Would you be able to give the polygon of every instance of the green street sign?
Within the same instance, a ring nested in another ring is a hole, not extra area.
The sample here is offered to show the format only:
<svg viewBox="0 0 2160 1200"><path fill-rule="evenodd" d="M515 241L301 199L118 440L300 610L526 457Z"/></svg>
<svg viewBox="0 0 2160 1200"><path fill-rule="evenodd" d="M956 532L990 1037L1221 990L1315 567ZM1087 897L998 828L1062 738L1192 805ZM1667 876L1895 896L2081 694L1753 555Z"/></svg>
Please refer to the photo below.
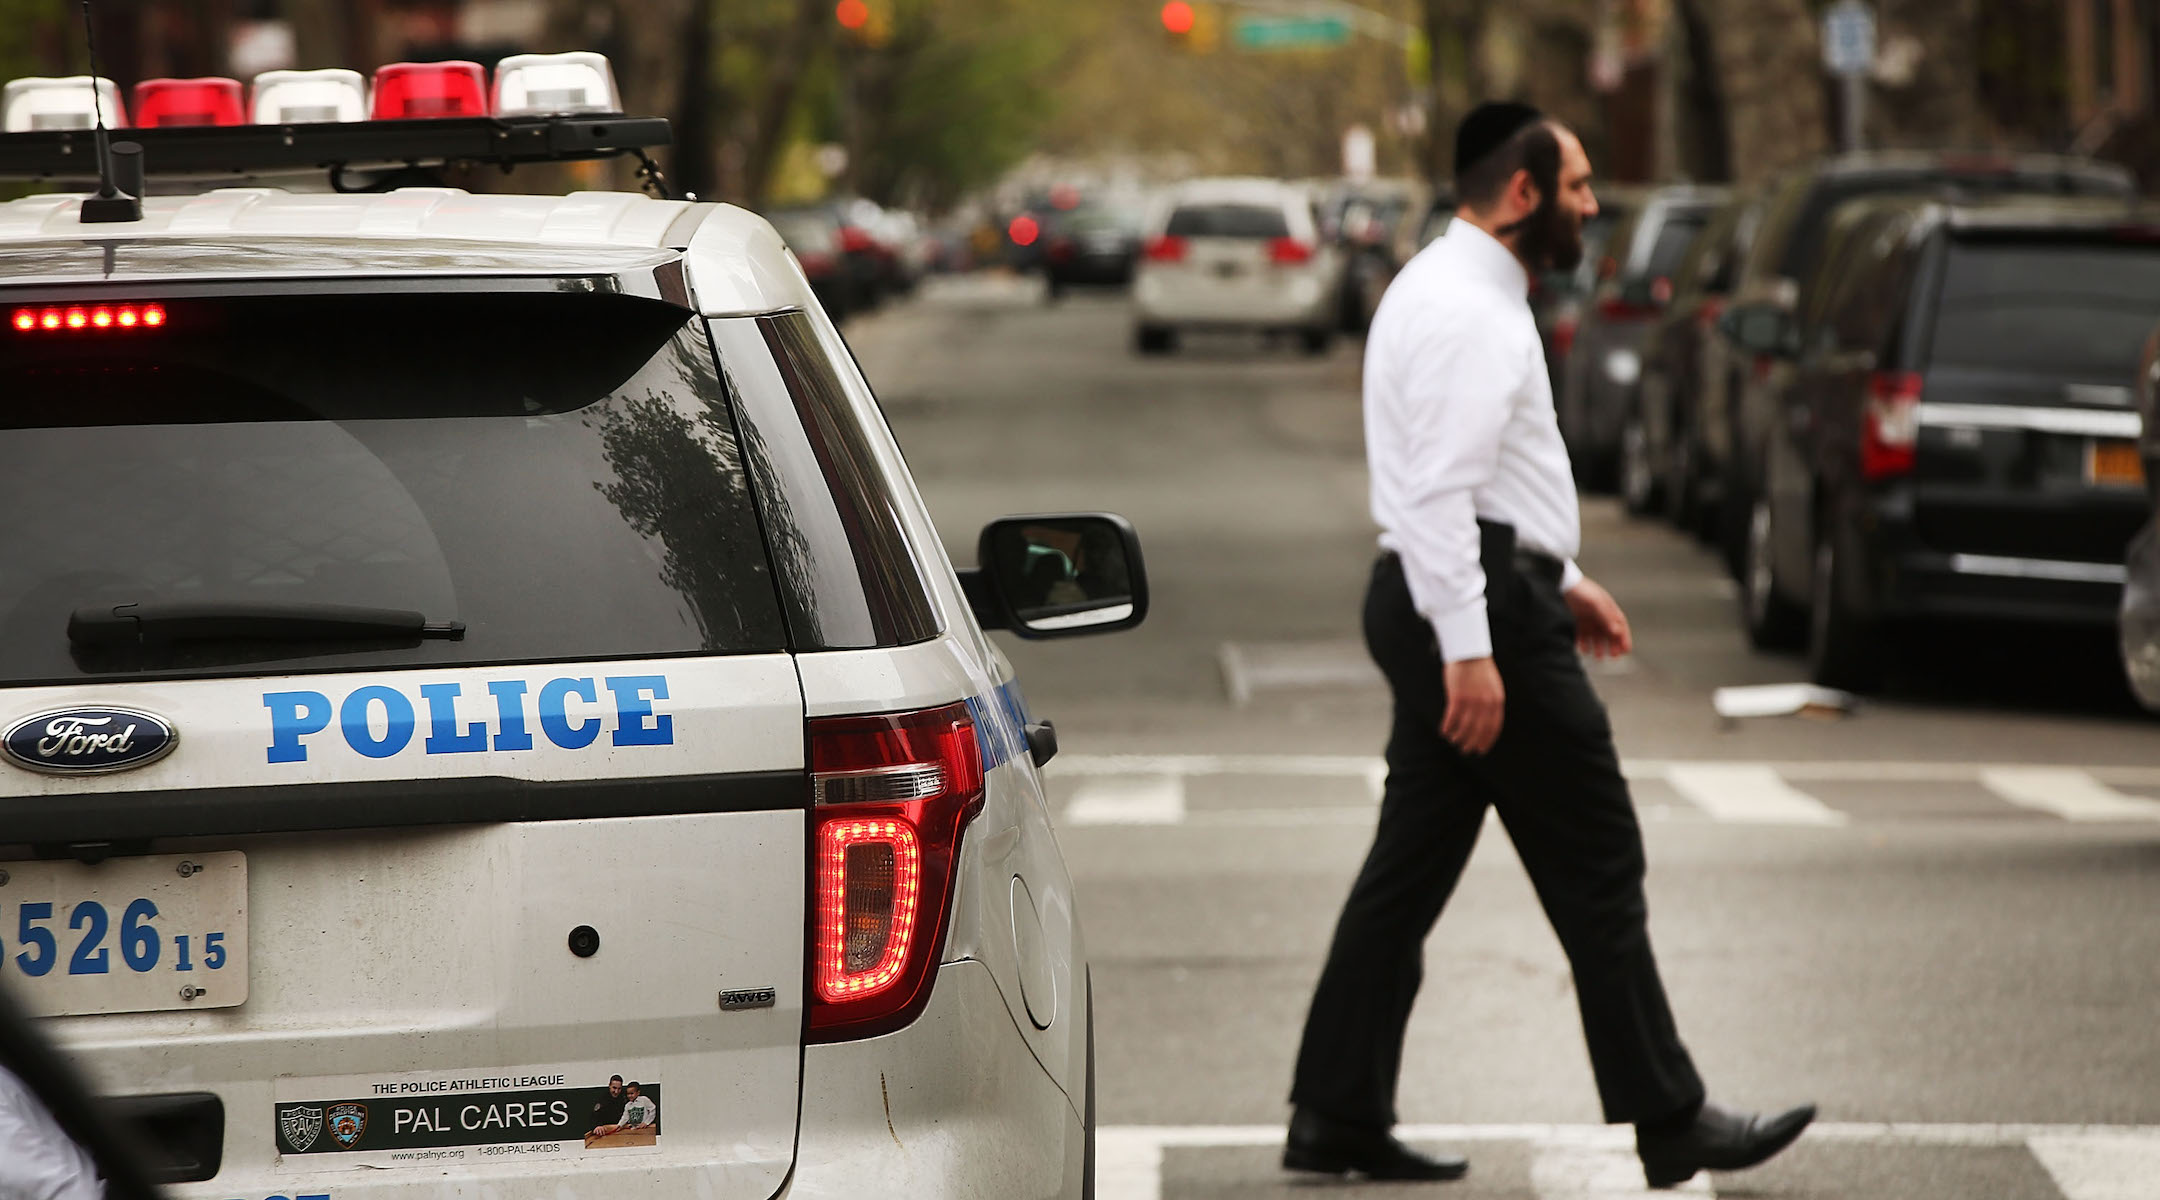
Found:
<svg viewBox="0 0 2160 1200"><path fill-rule="evenodd" d="M1284 17L1241 15L1233 23L1232 44L1240 50L1278 50L1341 46L1348 42L1352 32L1348 21L1339 16Z"/></svg>

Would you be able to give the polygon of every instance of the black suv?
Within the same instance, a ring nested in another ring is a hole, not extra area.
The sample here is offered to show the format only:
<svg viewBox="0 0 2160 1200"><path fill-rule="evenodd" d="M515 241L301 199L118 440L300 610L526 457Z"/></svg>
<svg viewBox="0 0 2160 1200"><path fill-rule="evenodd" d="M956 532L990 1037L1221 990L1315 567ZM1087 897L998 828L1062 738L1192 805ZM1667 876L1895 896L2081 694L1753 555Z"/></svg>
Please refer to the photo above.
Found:
<svg viewBox="0 0 2160 1200"><path fill-rule="evenodd" d="M1866 196L1931 191L1949 198L2012 194L2133 196L2135 181L2126 169L2089 160L2042 155L1986 156L1938 152L1879 152L1840 156L1803 167L1773 182L1766 192L1763 219L1732 289L1734 304L1769 304L1796 316L1804 312L1831 218L1841 204ZM1705 403L1698 415L1704 471L1717 481L1721 510L1717 521L1730 566L1739 573L1759 486L1765 446L1782 387L1777 359L1752 352L1726 338L1713 338L1705 348L1702 375L1718 381L1701 389Z"/></svg>
<svg viewBox="0 0 2160 1200"><path fill-rule="evenodd" d="M1981 618L2063 623L2113 623L2122 592L2124 548L2150 511L2138 459L2131 388L2141 336L2160 318L2160 224L2120 201L2035 199L1965 206L1915 199L1867 202L1829 228L1815 302L1801 319L1769 302L1735 306L1723 323L1736 343L1785 363L1789 380L1770 428L1759 518L1752 526L1742 592L1749 631L1759 646L1807 636L1813 677L1825 685L1865 691L1877 685L1895 643L1884 631L1912 618Z"/></svg>

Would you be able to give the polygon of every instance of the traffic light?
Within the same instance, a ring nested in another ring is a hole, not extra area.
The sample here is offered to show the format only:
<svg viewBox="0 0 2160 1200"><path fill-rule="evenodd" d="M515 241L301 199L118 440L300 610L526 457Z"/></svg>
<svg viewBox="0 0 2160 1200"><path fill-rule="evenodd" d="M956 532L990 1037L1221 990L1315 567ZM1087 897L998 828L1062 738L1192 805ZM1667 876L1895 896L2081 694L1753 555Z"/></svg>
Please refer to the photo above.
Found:
<svg viewBox="0 0 2160 1200"><path fill-rule="evenodd" d="M1166 35L1178 49L1196 53L1209 53L1214 51L1220 40L1220 16L1216 4L1189 0L1167 0L1160 10L1159 18Z"/></svg>
<svg viewBox="0 0 2160 1200"><path fill-rule="evenodd" d="M841 28L843 37L856 45L873 48L881 47L891 41L893 33L891 15L885 0L839 0L834 9L834 19Z"/></svg>

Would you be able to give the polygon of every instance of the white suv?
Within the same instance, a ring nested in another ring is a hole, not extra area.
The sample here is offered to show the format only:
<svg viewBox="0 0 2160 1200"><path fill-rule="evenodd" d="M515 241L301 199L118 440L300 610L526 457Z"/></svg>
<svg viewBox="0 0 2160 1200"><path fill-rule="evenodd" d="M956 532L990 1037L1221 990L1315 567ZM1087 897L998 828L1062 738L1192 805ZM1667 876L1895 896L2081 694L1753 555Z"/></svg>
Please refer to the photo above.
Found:
<svg viewBox="0 0 2160 1200"><path fill-rule="evenodd" d="M1243 178L1194 181L1173 189L1152 214L1134 284L1135 348L1153 355L1176 350L1181 332L1217 330L1296 335L1308 353L1323 353L1331 346L1340 316L1343 264L1339 249L1322 237L1309 194L1300 186L1281 181Z"/></svg>
<svg viewBox="0 0 2160 1200"><path fill-rule="evenodd" d="M991 628L1045 637L1131 628L1147 609L1139 548L1122 520L1088 515L1012 518L983 531L980 570L954 570L866 382L772 226L737 209L608 193L535 198L422 188L351 197L244 188L150 201L135 222L82 225L80 195L0 204L0 687L0 986L40 1016L144 1133L176 1197L667 1196L1083 1196L1092 1194L1092 1014L1085 948L1037 773L1055 733L1031 718Z"/></svg>

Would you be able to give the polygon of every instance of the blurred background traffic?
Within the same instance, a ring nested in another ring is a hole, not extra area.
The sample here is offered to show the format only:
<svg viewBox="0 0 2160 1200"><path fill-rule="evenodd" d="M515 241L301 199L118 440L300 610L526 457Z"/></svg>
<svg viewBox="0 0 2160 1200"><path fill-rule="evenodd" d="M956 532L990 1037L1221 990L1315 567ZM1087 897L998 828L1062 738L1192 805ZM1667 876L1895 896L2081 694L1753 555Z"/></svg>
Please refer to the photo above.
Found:
<svg viewBox="0 0 2160 1200"><path fill-rule="evenodd" d="M1086 291L1128 297L1130 352L1155 357L1224 332L1322 357L1362 331L1396 271L1444 230L1454 207L1442 153L1457 116L1478 99L1511 95L1538 105L1578 130L1598 167L1601 202L1581 268L1536 280L1534 299L1560 416L1583 485L1702 538L1732 573L1741 624L1758 650L1805 650L1815 683L1871 691L1897 657L1900 627L1943 619L2124 630L2122 657L2145 697L2160 703L2160 647L2136 567L2160 554L2126 550L2151 511L2138 444L2139 349L2160 313L2160 220L2136 198L2160 186L2160 8L2139 0L1105 0L106 0L96 12L114 78L229 76L351 62L497 59L530 49L599 48L615 61L628 110L672 118L674 185L768 214L833 314L847 320L914 293L926 277L986 272L1038 280L1046 304ZM0 3L0 72L51 75L82 69L73 6L59 0ZM627 186L589 164L516 178L471 171L451 181L477 190Z"/></svg>

